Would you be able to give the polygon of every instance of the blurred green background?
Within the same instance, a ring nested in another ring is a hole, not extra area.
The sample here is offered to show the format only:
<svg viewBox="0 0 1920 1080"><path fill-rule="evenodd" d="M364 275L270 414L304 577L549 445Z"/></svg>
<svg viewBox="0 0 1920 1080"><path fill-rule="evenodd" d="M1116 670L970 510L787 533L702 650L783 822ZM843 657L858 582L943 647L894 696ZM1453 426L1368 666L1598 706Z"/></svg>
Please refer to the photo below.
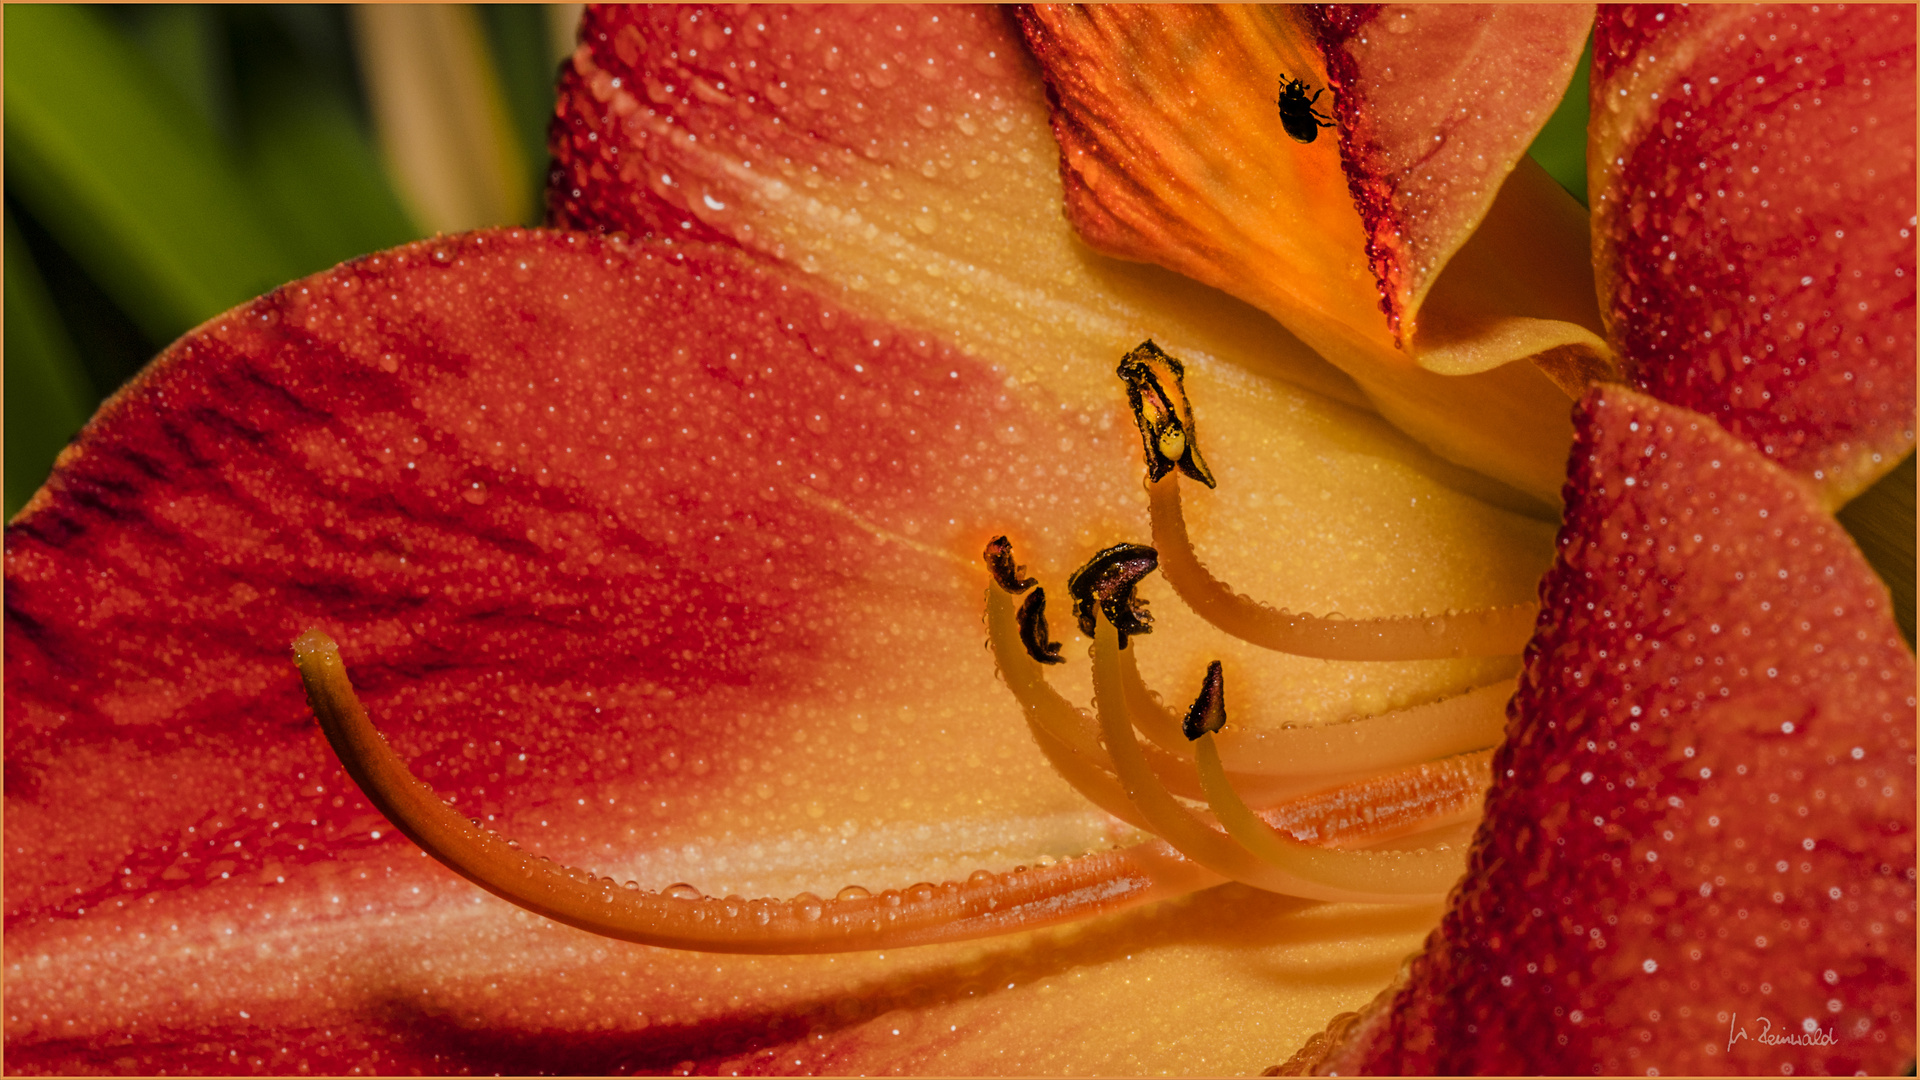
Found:
<svg viewBox="0 0 1920 1080"><path fill-rule="evenodd" d="M55 457L104 399L186 329L279 285L353 257L442 231L541 221L546 135L558 62L570 51L579 5L421 6L6 6L5 11L5 514L10 519L43 482ZM1841 515L1896 593L1907 638L1913 639L1914 477L1912 459ZM1589 45L1565 98L1529 151L1584 204Z"/></svg>

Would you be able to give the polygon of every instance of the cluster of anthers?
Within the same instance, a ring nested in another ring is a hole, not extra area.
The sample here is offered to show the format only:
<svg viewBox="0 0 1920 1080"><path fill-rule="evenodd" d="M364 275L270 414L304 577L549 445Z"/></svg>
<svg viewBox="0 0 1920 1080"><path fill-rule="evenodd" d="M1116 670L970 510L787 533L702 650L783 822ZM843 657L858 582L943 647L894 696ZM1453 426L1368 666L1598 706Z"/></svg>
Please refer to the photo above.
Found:
<svg viewBox="0 0 1920 1080"><path fill-rule="evenodd" d="M1064 662L1047 629L1044 591L1017 566L1007 537L994 538L983 555L996 583L986 602L990 645L1004 681L1021 703L1038 746L1062 775L1097 807L1150 833L1212 873L1269 891L1323 900L1402 902L1439 898L1463 870L1458 846L1438 841L1409 849L1403 842L1473 821L1488 782L1491 753L1501 734L1510 682L1493 683L1440 702L1331 725L1309 725L1227 736L1223 666L1213 661L1183 721L1162 706L1140 676L1128 639L1151 632L1152 619L1134 587L1151 572L1161 570L1179 597L1210 624L1242 640L1272 651L1332 660L1389 661L1517 654L1529 636L1538 608L1530 603L1443 616L1356 620L1314 617L1271 608L1226 587L1200 562L1187 533L1181 501L1181 475L1212 488L1216 482L1200 454L1181 363L1148 341L1126 356L1119 368L1141 434L1148 475L1153 546L1121 544L1099 551L1067 583L1080 633L1092 639L1093 717L1074 707L1047 684L1042 666Z"/></svg>
<svg viewBox="0 0 1920 1080"><path fill-rule="evenodd" d="M1044 590L1024 575L1005 536L986 546L988 643L1003 680L1020 702L1035 741L1059 773L1098 807L1155 838L1041 866L878 892L851 885L830 899L713 897L682 883L657 892L552 862L460 813L417 779L374 727L351 686L334 641L311 629L293 646L313 710L346 770L380 812L427 853L483 888L528 910L607 937L667 947L734 953L808 953L888 948L1002 934L1088 917L1233 879L1261 889L1322 900L1405 902L1440 898L1464 868L1461 847L1437 840L1477 817L1512 683L1501 681L1439 702L1340 723L1227 733L1223 665L1213 661L1185 721L1174 718L1145 686L1128 643L1152 627L1137 583L1158 568L1184 603L1224 632L1270 650L1332 660L1392 661L1517 654L1531 632L1536 608L1530 604L1443 616L1352 620L1295 614L1245 598L1213 577L1191 548L1181 507L1180 476L1215 486L1197 446L1182 365L1149 341L1127 355L1119 367L1144 442L1154 545L1120 544L1101 551L1068 579L1076 623L1092 641L1094 705L1091 715L1068 702L1045 681L1044 667L1064 662L1046 627Z"/></svg>

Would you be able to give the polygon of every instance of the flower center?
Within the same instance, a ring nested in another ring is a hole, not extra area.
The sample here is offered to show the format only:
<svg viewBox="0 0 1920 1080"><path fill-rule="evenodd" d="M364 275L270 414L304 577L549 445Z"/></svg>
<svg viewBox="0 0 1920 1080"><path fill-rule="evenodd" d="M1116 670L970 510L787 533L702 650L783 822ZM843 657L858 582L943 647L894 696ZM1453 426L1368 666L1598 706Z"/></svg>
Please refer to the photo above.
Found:
<svg viewBox="0 0 1920 1080"><path fill-rule="evenodd" d="M294 644L296 660L321 727L352 779L391 822L430 855L487 890L531 911L605 936L659 946L735 953L809 953L887 948L996 935L1079 919L1233 880L1309 898L1378 901L1437 899L1463 869L1459 836L1476 819L1511 686L1496 682L1443 701L1339 724L1254 731L1231 723L1224 666L1213 662L1184 722L1163 708L1139 675L1132 639L1152 632L1152 617L1135 587L1154 571L1164 573L1180 598L1214 626L1256 645L1298 655L1349 660L1400 660L1516 653L1534 618L1531 605L1475 612L1355 621L1277 611L1235 593L1209 573L1190 544L1180 506L1181 475L1212 488L1215 480L1201 456L1181 363L1147 342L1119 366L1141 435L1151 493L1153 546L1123 543L1099 551L1066 582L1077 627L1092 640L1093 711L1077 709L1047 683L1044 668L1066 662L1048 630L1045 590L1016 563L1012 542L998 537L986 547L988 644L1002 679L1019 701L1035 742L1060 775L1095 805L1156 839L1052 863L879 892L851 884L829 899L712 897L685 883L655 891L549 861L465 816L416 778L375 728L354 691L333 641L315 628Z"/></svg>
<svg viewBox="0 0 1920 1080"><path fill-rule="evenodd" d="M1046 683L1041 667L1063 662L1046 626L1044 590L1015 563L1008 538L993 539L984 554L997 587L986 601L990 643L1003 680L1023 706L1036 742L1063 777L1100 808L1164 839L1183 855L1225 877L1268 890L1321 899L1389 901L1439 897L1463 869L1461 852L1440 838L1412 850L1341 850L1457 826L1474 817L1488 781L1491 746L1499 740L1509 686L1492 683L1442 702L1336 725L1286 729L1222 745L1227 720L1224 667L1212 662L1183 724L1161 707L1139 676L1128 638L1151 633L1152 619L1134 587L1158 568L1183 600L1214 627L1269 650L1325 659L1387 661L1517 653L1528 638L1537 609L1528 604L1446 615L1349 620L1278 611L1239 594L1210 574L1192 547L1181 510L1180 475L1215 486L1200 454L1181 364L1148 341L1120 364L1145 453L1155 547L1124 543L1101 551L1068 579L1079 630L1093 640L1094 718L1073 707ZM1349 814L1303 821L1300 795L1317 791L1311 802L1352 808ZM1027 593L1016 613L1011 598Z"/></svg>

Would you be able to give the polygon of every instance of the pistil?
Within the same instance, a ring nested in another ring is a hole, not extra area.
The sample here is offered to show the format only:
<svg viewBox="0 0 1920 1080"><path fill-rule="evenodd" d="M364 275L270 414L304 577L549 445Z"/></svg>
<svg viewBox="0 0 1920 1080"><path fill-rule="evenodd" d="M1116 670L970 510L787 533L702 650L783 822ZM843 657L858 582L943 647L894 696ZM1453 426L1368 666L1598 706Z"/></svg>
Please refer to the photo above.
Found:
<svg viewBox="0 0 1920 1080"><path fill-rule="evenodd" d="M1216 884L1219 879L1153 841L1003 874L978 870L964 882L926 883L874 893L850 886L829 900L804 893L789 899L702 896L693 886L676 885L658 893L549 861L464 816L416 778L375 728L352 687L335 643L318 629L309 629L293 646L314 714L349 775L384 817L423 850L476 885L524 909L603 936L649 945L723 953L799 954L876 949L986 937L1089 917Z"/></svg>

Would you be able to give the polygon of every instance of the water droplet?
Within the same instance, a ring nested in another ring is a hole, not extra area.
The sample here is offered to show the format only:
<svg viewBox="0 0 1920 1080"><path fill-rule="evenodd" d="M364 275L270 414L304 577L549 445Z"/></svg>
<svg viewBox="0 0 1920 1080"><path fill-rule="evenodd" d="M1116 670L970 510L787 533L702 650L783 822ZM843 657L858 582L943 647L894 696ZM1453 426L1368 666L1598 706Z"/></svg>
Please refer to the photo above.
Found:
<svg viewBox="0 0 1920 1080"><path fill-rule="evenodd" d="M924 903L930 901L935 894L936 887L930 883L920 882L909 887L906 891L906 896L911 900L917 903Z"/></svg>
<svg viewBox="0 0 1920 1080"><path fill-rule="evenodd" d="M997 884L1000 880L998 876L990 871L983 869L974 872L969 876L966 883L969 887L982 888L990 887Z"/></svg>
<svg viewBox="0 0 1920 1080"><path fill-rule="evenodd" d="M622 886L626 891L638 891L640 887L638 882L630 879L624 882Z"/></svg>
<svg viewBox="0 0 1920 1080"><path fill-rule="evenodd" d="M802 893L793 898L792 902L797 912L802 919L809 922L819 920L823 914L824 908L823 903L820 898L810 893Z"/></svg>
<svg viewBox="0 0 1920 1080"><path fill-rule="evenodd" d="M473 481L468 489L461 493L464 500L474 505L484 504L488 497L488 493L485 483L478 481Z"/></svg>
<svg viewBox="0 0 1920 1080"><path fill-rule="evenodd" d="M834 898L836 902L848 902L869 899L872 894L866 889L857 885L849 885L838 891Z"/></svg>
<svg viewBox="0 0 1920 1080"><path fill-rule="evenodd" d="M701 899L703 895L699 889L687 883L676 883L665 889L665 894L671 898L685 900L696 900Z"/></svg>

